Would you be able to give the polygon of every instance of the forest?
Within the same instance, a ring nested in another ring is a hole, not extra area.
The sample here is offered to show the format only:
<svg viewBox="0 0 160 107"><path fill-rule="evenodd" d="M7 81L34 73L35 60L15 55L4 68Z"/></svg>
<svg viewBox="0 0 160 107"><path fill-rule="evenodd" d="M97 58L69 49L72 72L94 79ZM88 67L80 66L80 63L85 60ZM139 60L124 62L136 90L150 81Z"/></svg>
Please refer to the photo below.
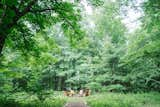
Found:
<svg viewBox="0 0 160 107"><path fill-rule="evenodd" d="M160 0L0 0L0 107L160 107ZM90 91L89 95L82 96L76 95L82 91L80 90L88 90ZM69 92L69 95L68 95L64 92Z"/></svg>

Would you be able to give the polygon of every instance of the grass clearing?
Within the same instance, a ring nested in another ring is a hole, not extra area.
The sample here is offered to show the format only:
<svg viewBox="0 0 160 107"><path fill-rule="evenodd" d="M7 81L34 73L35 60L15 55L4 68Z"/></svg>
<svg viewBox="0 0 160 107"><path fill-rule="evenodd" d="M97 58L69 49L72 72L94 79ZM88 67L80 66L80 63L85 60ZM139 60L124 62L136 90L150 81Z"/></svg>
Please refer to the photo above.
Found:
<svg viewBox="0 0 160 107"><path fill-rule="evenodd" d="M94 94L88 97L66 97L61 93L63 92L55 92L54 94L50 94L47 96L46 96L44 100L39 100L39 99L36 94L29 94L25 92L19 92L17 93L5 95L4 94L0 94L0 107L64 107L64 105L68 102L81 102L86 101L89 106L90 107L160 107L160 93L156 92L144 93L136 93L138 94L133 93L129 93L125 94L121 93L100 93Z"/></svg>
<svg viewBox="0 0 160 107"><path fill-rule="evenodd" d="M92 107L160 107L160 93L157 93L153 92L151 93L136 93L138 94L130 93L126 94L118 93L105 93L97 94L87 97L86 100L89 106Z"/></svg>

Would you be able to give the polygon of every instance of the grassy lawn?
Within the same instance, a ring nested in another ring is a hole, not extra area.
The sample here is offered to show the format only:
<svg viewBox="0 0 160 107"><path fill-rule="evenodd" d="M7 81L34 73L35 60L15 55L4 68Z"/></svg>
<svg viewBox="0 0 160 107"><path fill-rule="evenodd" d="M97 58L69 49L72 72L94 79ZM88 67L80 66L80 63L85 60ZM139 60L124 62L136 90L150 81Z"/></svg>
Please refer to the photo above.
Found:
<svg viewBox="0 0 160 107"><path fill-rule="evenodd" d="M160 107L160 93L156 93L152 92L153 93L142 93L136 94L130 93L126 94L116 93L105 93L97 94L87 97L86 100L89 106L92 107Z"/></svg>

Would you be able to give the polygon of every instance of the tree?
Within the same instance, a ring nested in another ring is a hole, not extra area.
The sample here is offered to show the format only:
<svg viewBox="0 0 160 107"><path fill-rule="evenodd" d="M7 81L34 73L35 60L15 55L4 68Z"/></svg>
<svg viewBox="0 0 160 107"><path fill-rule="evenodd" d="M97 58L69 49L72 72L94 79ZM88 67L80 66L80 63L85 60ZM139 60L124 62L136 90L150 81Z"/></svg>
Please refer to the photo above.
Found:
<svg viewBox="0 0 160 107"><path fill-rule="evenodd" d="M0 1L0 29L0 54L2 54L2 50L5 44L5 42L9 41L14 43L11 45L15 45L15 48L31 50L33 50L32 46L34 43L32 37L36 31L45 28L46 25L51 25L57 22L62 22L62 28L63 28L66 35L70 36L70 38L71 42L72 42L75 37L75 39L79 39L83 36L78 23L79 19L80 21L80 16L78 12L78 9L74 9L74 5L71 3L60 0L11 0L13 1L8 0L4 0ZM74 35L74 38L72 36Z"/></svg>
<svg viewBox="0 0 160 107"><path fill-rule="evenodd" d="M128 35L128 44L126 47L127 54L125 54L121 61L126 63L121 64L127 69L127 73L128 72L126 77L131 81L130 84L132 88L130 89L137 91L144 90L142 91L154 90L158 90L159 88L160 81L158 78L160 77L159 64L160 64L159 59L160 49L159 32L160 34L159 25L160 25L158 22L160 17L158 9L159 5L160 7L160 2L157 0L153 1L149 0L142 3L141 8L143 11L143 16L141 19L142 24L140 29L138 29L134 32L132 34ZM133 5L133 8L137 8L137 7ZM130 0L128 1L132 1L134 0Z"/></svg>

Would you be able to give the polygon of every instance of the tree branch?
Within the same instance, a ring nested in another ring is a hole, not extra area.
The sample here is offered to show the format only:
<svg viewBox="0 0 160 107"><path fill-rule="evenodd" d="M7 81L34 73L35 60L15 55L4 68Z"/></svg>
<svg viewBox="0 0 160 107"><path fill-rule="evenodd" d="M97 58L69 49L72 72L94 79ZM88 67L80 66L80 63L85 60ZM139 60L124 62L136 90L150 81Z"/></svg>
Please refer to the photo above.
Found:
<svg viewBox="0 0 160 107"><path fill-rule="evenodd" d="M34 10L30 10L30 12L35 13L39 13L49 11L55 11L55 8L46 8L46 9Z"/></svg>
<svg viewBox="0 0 160 107"><path fill-rule="evenodd" d="M20 18L29 12L31 8L38 0L33 0L29 3L28 3L27 7L21 12L16 12L16 16L13 20L13 22L8 25L8 28L10 28L14 26Z"/></svg>
<svg viewBox="0 0 160 107"><path fill-rule="evenodd" d="M5 14L7 6L5 4L4 6L4 10L0 18L0 26L2 23L2 21L5 16L6 12Z"/></svg>
<svg viewBox="0 0 160 107"><path fill-rule="evenodd" d="M33 0L29 3L28 3L27 7L21 12L20 16L22 16L29 12L31 9L31 7L39 0Z"/></svg>

